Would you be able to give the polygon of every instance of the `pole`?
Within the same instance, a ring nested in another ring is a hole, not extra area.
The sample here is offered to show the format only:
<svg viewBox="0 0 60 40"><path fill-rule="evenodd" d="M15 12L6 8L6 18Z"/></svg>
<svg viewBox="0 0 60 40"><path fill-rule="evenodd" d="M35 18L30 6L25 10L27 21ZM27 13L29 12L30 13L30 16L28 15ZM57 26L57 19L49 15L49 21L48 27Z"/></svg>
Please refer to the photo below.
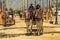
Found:
<svg viewBox="0 0 60 40"><path fill-rule="evenodd" d="M35 1L35 7L36 5L36 0Z"/></svg>
<svg viewBox="0 0 60 40"><path fill-rule="evenodd" d="M22 8L22 12L24 9L24 0L22 0L22 5L23 3Z"/></svg>
<svg viewBox="0 0 60 40"><path fill-rule="evenodd" d="M25 8L25 0L24 1L24 10Z"/></svg>
<svg viewBox="0 0 60 40"><path fill-rule="evenodd" d="M27 10L28 8L28 0L27 1Z"/></svg>
<svg viewBox="0 0 60 40"><path fill-rule="evenodd" d="M3 10L3 0L2 2L2 12Z"/></svg>
<svg viewBox="0 0 60 40"><path fill-rule="evenodd" d="M56 0L56 8L55 17L56 15L55 20L55 24L58 24L58 20L57 15L58 11L57 13L57 1L59 0Z"/></svg>

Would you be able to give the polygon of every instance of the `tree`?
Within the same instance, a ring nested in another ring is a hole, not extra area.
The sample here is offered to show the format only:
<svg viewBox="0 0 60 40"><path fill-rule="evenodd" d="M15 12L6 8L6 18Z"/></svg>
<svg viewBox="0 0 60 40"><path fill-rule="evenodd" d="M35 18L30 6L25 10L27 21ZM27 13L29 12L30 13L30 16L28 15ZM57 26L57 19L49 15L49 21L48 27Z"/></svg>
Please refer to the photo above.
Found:
<svg viewBox="0 0 60 40"><path fill-rule="evenodd" d="M11 9L10 7L9 11L13 11L12 7Z"/></svg>

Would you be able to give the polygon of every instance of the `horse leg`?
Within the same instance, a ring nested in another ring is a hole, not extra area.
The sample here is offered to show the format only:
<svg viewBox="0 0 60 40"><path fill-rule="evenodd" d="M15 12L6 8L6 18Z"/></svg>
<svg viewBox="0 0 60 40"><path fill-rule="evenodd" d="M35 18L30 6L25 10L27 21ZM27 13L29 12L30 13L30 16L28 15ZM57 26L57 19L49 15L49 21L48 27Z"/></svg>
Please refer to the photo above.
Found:
<svg viewBox="0 0 60 40"><path fill-rule="evenodd" d="M27 35L30 35L30 27L29 29L30 25L30 22L26 22L27 30Z"/></svg>
<svg viewBox="0 0 60 40"><path fill-rule="evenodd" d="M30 27L29 25L30 30L30 34L32 34L32 20L30 20Z"/></svg>
<svg viewBox="0 0 60 40"><path fill-rule="evenodd" d="M36 23L37 27L37 35L40 35L40 22L37 21Z"/></svg>
<svg viewBox="0 0 60 40"><path fill-rule="evenodd" d="M40 34L43 34L43 24L41 19L40 24L41 24L40 27Z"/></svg>

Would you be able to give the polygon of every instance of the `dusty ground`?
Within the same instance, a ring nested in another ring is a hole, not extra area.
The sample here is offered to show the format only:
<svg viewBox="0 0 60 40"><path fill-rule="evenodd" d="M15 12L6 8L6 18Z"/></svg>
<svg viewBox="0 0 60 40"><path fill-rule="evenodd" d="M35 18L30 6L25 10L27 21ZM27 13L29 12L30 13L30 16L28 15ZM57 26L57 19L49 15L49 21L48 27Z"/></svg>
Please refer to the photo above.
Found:
<svg viewBox="0 0 60 40"><path fill-rule="evenodd" d="M58 27L44 27L44 34L39 36L33 36L35 35L27 36L25 35L26 31L26 27L25 29L26 26L24 22L24 20L20 20L19 17L14 18L16 19L16 25L15 25L8 27L2 27L4 26L0 25L0 40L60 40L60 26ZM47 25L48 25L48 24L47 23Z"/></svg>

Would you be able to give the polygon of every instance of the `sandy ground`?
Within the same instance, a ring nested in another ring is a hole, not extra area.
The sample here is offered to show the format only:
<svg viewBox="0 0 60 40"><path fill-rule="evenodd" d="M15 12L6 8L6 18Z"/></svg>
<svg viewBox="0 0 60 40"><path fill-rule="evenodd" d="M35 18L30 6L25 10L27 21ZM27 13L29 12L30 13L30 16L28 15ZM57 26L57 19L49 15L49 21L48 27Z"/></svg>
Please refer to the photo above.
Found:
<svg viewBox="0 0 60 40"><path fill-rule="evenodd" d="M44 34L39 36L31 35L32 36L27 36L25 35L26 31L26 27L25 29L26 26L24 22L24 20L20 20L19 17L14 18L16 19L16 24L12 26L8 27L2 27L4 26L0 25L0 40L60 40L60 27L44 27ZM45 23L45 25L46 25L46 24ZM48 25L48 24L47 23L47 25Z"/></svg>

